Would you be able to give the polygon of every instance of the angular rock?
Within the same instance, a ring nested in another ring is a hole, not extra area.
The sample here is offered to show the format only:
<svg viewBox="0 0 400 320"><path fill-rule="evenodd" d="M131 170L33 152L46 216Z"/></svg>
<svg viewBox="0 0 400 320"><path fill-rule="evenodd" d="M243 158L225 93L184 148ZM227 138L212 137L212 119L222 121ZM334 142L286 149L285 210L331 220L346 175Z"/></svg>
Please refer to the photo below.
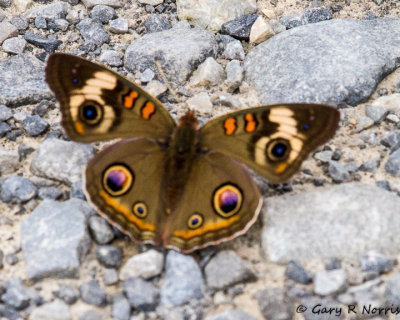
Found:
<svg viewBox="0 0 400 320"><path fill-rule="evenodd" d="M17 152L15 151L6 149L2 147L0 147L0 172L2 175L9 174L14 172L19 163L19 156Z"/></svg>
<svg viewBox="0 0 400 320"><path fill-rule="evenodd" d="M74 304L78 299L79 297L79 292L75 289L69 286L63 285L64 286L60 286L57 291L54 292L54 295L65 302L66 303L70 305Z"/></svg>
<svg viewBox="0 0 400 320"><path fill-rule="evenodd" d="M204 297L205 286L201 271L198 265L192 256L180 254L172 250L167 253L164 283L163 283L161 290L161 304L168 305L179 306L193 299L200 299Z"/></svg>
<svg viewBox="0 0 400 320"><path fill-rule="evenodd" d="M0 105L0 121L6 121L12 118L13 114L12 110L6 106L4 105Z"/></svg>
<svg viewBox="0 0 400 320"><path fill-rule="evenodd" d="M257 19L253 25L250 32L250 42L255 44L259 44L267 40L272 37L275 33L270 24L261 16L257 18Z"/></svg>
<svg viewBox="0 0 400 320"><path fill-rule="evenodd" d="M82 171L88 161L94 154L94 148L90 145L64 141L57 139L47 139L41 143L31 163L31 172L37 175L71 184L82 179Z"/></svg>
<svg viewBox="0 0 400 320"><path fill-rule="evenodd" d="M245 57L245 55L243 47L240 41L234 40L236 41L229 42L226 46L224 52L222 53L222 57L224 57L226 59L235 60L243 60Z"/></svg>
<svg viewBox="0 0 400 320"><path fill-rule="evenodd" d="M24 120L23 127L26 132L29 136L37 136L43 134L48 129L50 125L44 119L37 115L32 115L34 116L29 116Z"/></svg>
<svg viewBox="0 0 400 320"><path fill-rule="evenodd" d="M385 108L384 109L388 112L392 112L398 116L400 116L400 93L396 93L389 95L380 97L375 100L372 104L372 106Z"/></svg>
<svg viewBox="0 0 400 320"><path fill-rule="evenodd" d="M282 25L284 25L287 30L301 26L306 24L303 14L295 13L297 14L287 14L282 16L279 21Z"/></svg>
<svg viewBox="0 0 400 320"><path fill-rule="evenodd" d="M44 99L51 99L52 95L44 79L44 63L31 55L24 54L20 54L0 60L0 70L2 70L2 75L0 78L0 104L4 104L10 107L15 107L27 104L34 104L39 102Z"/></svg>
<svg viewBox="0 0 400 320"><path fill-rule="evenodd" d="M0 22L0 44L2 44L6 39L17 36L18 34L18 29L12 24L7 21L4 21Z"/></svg>
<svg viewBox="0 0 400 320"><path fill-rule="evenodd" d="M26 46L26 42L27 43L25 39L21 39L17 37L13 37L4 41L2 45L3 50L8 53L18 54L22 54Z"/></svg>
<svg viewBox="0 0 400 320"><path fill-rule="evenodd" d="M307 284L311 282L312 281L312 277L309 273L301 264L296 261L291 261L290 260L286 268L285 275L288 278L295 281L295 282L303 284Z"/></svg>
<svg viewBox="0 0 400 320"><path fill-rule="evenodd" d="M365 254L361 256L360 261L362 271L367 272L375 272L379 274L383 273L387 273L393 270L395 260L386 255L379 253L375 251L370 251Z"/></svg>
<svg viewBox="0 0 400 320"><path fill-rule="evenodd" d="M339 183L348 181L350 178L349 172L347 170L343 165L336 161L329 161L329 165L328 170L330 176L334 182Z"/></svg>
<svg viewBox="0 0 400 320"><path fill-rule="evenodd" d="M195 86L200 85L202 86L207 85L216 85L222 82L225 75L224 71L221 65L217 63L213 57L208 57L197 69L193 74L190 81L191 86Z"/></svg>
<svg viewBox="0 0 400 320"><path fill-rule="evenodd" d="M156 14L152 14L151 16L144 21L144 25L146 28L148 33L157 32L158 32L170 29L171 25L168 19L168 18Z"/></svg>
<svg viewBox="0 0 400 320"><path fill-rule="evenodd" d="M115 246L109 245L104 245L102 246L98 246L96 249L96 255L97 259L100 263L101 264L107 268L117 268L120 266L122 257L122 252L121 248Z"/></svg>
<svg viewBox="0 0 400 320"><path fill-rule="evenodd" d="M78 274L80 262L90 247L90 239L87 229L86 222L88 213L92 210L87 203L77 199L72 199L62 203L51 200L44 200L21 224L21 244L26 266L26 272L29 279L35 280L47 277L55 277L59 278L70 277L76 277Z"/></svg>
<svg viewBox="0 0 400 320"><path fill-rule="evenodd" d="M390 277L386 285L385 294L384 292L385 297L385 301L387 306L393 305L397 306L400 305L400 273L398 272L397 272Z"/></svg>
<svg viewBox="0 0 400 320"><path fill-rule="evenodd" d="M217 49L217 43L212 33L201 29L191 29L189 25L184 22L180 22L171 29L164 31L147 34L133 42L126 50L124 63L126 68L132 72L143 71L149 68L157 74L159 73L154 61L154 57L158 61L169 82L182 84L189 76L194 69L208 57L216 55Z"/></svg>
<svg viewBox="0 0 400 320"><path fill-rule="evenodd" d="M212 105L209 95L205 92L200 92L187 100L187 104L189 105L191 109L195 110L201 113L211 114L213 106Z"/></svg>
<svg viewBox="0 0 400 320"><path fill-rule="evenodd" d="M400 175L400 149L398 149L398 150L392 153L387 160L387 161L385 164L385 170L393 176L395 176L395 177Z"/></svg>
<svg viewBox="0 0 400 320"><path fill-rule="evenodd" d="M312 8L309 8L305 11L303 15L304 19L307 23L315 23L327 20L331 20L333 17L331 9L327 7L316 7Z"/></svg>
<svg viewBox="0 0 400 320"><path fill-rule="evenodd" d="M98 20L102 23L106 23L117 16L115 11L114 8L104 5L98 5L94 6L90 13L90 17L94 20Z"/></svg>
<svg viewBox="0 0 400 320"><path fill-rule="evenodd" d="M114 233L111 226L110 225L105 219L97 215L96 215L89 217L89 228L94 239L98 244L106 244L111 242L114 238Z"/></svg>
<svg viewBox="0 0 400 320"><path fill-rule="evenodd" d="M214 289L220 290L221 289L225 289L239 283L255 280L256 276L255 275L248 264L244 261L233 251L225 250L220 252L214 257L210 261L206 266L204 270L208 287Z"/></svg>
<svg viewBox="0 0 400 320"><path fill-rule="evenodd" d="M29 201L37 195L37 188L32 184L30 180L25 178L21 176L12 176L7 178L1 182L1 188L0 197L2 201L8 203L10 202L21 203Z"/></svg>
<svg viewBox="0 0 400 320"><path fill-rule="evenodd" d="M346 272L342 269L334 269L336 270L324 271L320 271L315 274L314 279L314 292L319 295L324 296L330 295L337 294L345 290L346 286Z"/></svg>
<svg viewBox="0 0 400 320"><path fill-rule="evenodd" d="M72 318L68 305L61 301L54 301L49 303L44 304L34 309L30 315L29 320L72 320Z"/></svg>
<svg viewBox="0 0 400 320"><path fill-rule="evenodd" d="M31 298L26 287L24 285L20 279L14 278L9 280L4 284L5 292L1 296L1 300L9 306L17 310L25 309L29 305Z"/></svg>
<svg viewBox="0 0 400 320"><path fill-rule="evenodd" d="M79 288L80 293L82 300L89 304L97 306L105 306L107 302L107 296L105 292L101 287L97 281L93 280L89 281L89 282L82 284Z"/></svg>
<svg viewBox="0 0 400 320"><path fill-rule="evenodd" d="M99 59L101 63L102 62L107 64L110 66L115 67L119 67L123 65L123 62L121 58L121 54L114 50L104 50L101 55Z"/></svg>
<svg viewBox="0 0 400 320"><path fill-rule="evenodd" d="M48 186L50 187L41 187L39 190L38 195L40 199L49 199L56 200L60 198L63 194L63 193L59 188L52 186Z"/></svg>
<svg viewBox="0 0 400 320"><path fill-rule="evenodd" d="M163 0L138 0L141 4L153 6L155 6L159 5L163 3Z"/></svg>
<svg viewBox="0 0 400 320"><path fill-rule="evenodd" d="M221 26L221 34L226 34L240 40L249 40L251 27L257 19L258 16L255 14L252 14L243 16L240 17L232 20L225 23Z"/></svg>
<svg viewBox="0 0 400 320"><path fill-rule="evenodd" d="M120 1L118 0L84 0L82 1L86 8L90 9L97 5L105 5L114 8L121 8L122 6Z"/></svg>
<svg viewBox="0 0 400 320"><path fill-rule="evenodd" d="M135 278L140 277L144 279L149 279L153 277L157 276L161 274L163 268L164 258L163 254L153 249L152 249L142 253L135 255L127 260L127 261L121 269L119 277L122 281L126 280L130 278Z"/></svg>
<svg viewBox="0 0 400 320"><path fill-rule="evenodd" d="M246 81L254 85L260 97L261 103L292 102L317 102L337 105L343 103L354 105L368 99L382 78L396 68L396 62L400 57L400 19L392 18L368 20L335 19L315 24L311 24L293 29L279 34L254 48L248 55L245 62ZM394 30L388 34L385 30Z"/></svg>
<svg viewBox="0 0 400 320"><path fill-rule="evenodd" d="M62 1L58 1L60 2L55 2L50 4L37 7L30 10L25 13L25 17L29 19L34 19L39 16L43 17L44 18L49 21L53 21L57 19L64 18L65 18L69 10L71 10L71 5L66 2Z"/></svg>
<svg viewBox="0 0 400 320"><path fill-rule="evenodd" d="M279 288L274 288L272 289L267 289L257 292L256 296L260 310L265 319L274 320L289 320L293 318L293 301L286 295L285 291Z"/></svg>
<svg viewBox="0 0 400 320"><path fill-rule="evenodd" d="M385 108L377 106L369 105L368 104L365 108L365 110L366 116L367 116L372 119L375 123L378 123L382 121L385 117L387 113L387 109L386 111Z"/></svg>
<svg viewBox="0 0 400 320"><path fill-rule="evenodd" d="M230 87L232 91L239 87L243 79L243 68L242 68L239 60L231 60L227 65L225 70L227 75L226 82Z"/></svg>
<svg viewBox="0 0 400 320"><path fill-rule="evenodd" d="M140 278L131 278L123 282L122 288L124 292L127 297L132 308L141 311L154 311L159 302L159 295L158 291L154 286L154 285Z"/></svg>
<svg viewBox="0 0 400 320"><path fill-rule="evenodd" d="M395 130L397 131L392 131L385 134L382 138L380 142L381 142L381 144L389 148L392 152L395 151L400 148L400 130Z"/></svg>
<svg viewBox="0 0 400 320"><path fill-rule="evenodd" d="M111 20L109 24L109 30L114 33L119 34L123 34L128 32L128 20L123 18L116 18L118 19Z"/></svg>
<svg viewBox="0 0 400 320"><path fill-rule="evenodd" d="M290 260L307 261L314 259L327 259L334 257L341 259L358 260L360 252L375 250L383 254L396 254L400 248L400 239L396 236L400 227L400 222L396 218L400 204L400 199L392 193L375 186L358 183L347 183L331 187L303 193L271 197L266 200L266 205L263 210L263 219L262 244L268 258L273 262L283 263Z"/></svg>
<svg viewBox="0 0 400 320"><path fill-rule="evenodd" d="M375 172L378 170L380 163L380 159L378 158L374 159L372 159L368 160L361 165L359 169L360 171L367 172Z"/></svg>
<svg viewBox="0 0 400 320"><path fill-rule="evenodd" d="M128 300L122 294L118 294L112 298L112 304L111 311L113 319L118 320L129 320L130 318L131 311L131 307Z"/></svg>
<svg viewBox="0 0 400 320"><path fill-rule="evenodd" d="M212 31L216 32L220 31L222 24L239 17L256 12L256 0L228 0L224 1L214 0L177 0L176 3L178 16L180 20L190 20L196 27L209 29Z"/></svg>
<svg viewBox="0 0 400 320"><path fill-rule="evenodd" d="M85 41L88 43L93 44L97 46L100 46L110 41L110 38L107 33L104 29L101 23L91 19L87 18L78 23L77 27Z"/></svg>
<svg viewBox="0 0 400 320"><path fill-rule="evenodd" d="M103 274L103 281L106 286L114 285L114 284L118 283L118 274L116 270L116 269L105 268Z"/></svg>

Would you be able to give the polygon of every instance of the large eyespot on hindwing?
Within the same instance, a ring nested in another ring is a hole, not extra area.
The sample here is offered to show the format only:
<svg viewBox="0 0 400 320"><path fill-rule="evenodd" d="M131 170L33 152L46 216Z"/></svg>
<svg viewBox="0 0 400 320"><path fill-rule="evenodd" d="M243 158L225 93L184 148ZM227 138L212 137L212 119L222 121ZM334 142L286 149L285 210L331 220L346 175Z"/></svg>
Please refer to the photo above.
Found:
<svg viewBox="0 0 400 320"><path fill-rule="evenodd" d="M137 202L133 205L132 209L132 213L133 211L134 215L141 219L143 219L147 216L148 212L146 204L143 202Z"/></svg>
<svg viewBox="0 0 400 320"><path fill-rule="evenodd" d="M122 196L128 192L133 185L135 179L134 175L130 169L126 165L122 164L113 164L107 168L104 172L102 182L103 180L103 186L106 192L110 195L114 197Z"/></svg>
<svg viewBox="0 0 400 320"><path fill-rule="evenodd" d="M202 226L204 220L203 216L199 213L195 212L197 213L192 214L189 218L187 224L189 229L196 229Z"/></svg>
<svg viewBox="0 0 400 320"><path fill-rule="evenodd" d="M243 199L243 195L241 190L236 186L230 183L225 184L220 186L215 190L213 194L212 203L213 207L217 214L224 218L228 218L238 213L242 205Z"/></svg>
<svg viewBox="0 0 400 320"><path fill-rule="evenodd" d="M79 107L79 117L80 121L87 125L92 126L94 126L100 123L103 118L104 113L103 108L103 107L96 102L94 101L86 101L80 106Z"/></svg>
<svg viewBox="0 0 400 320"><path fill-rule="evenodd" d="M290 143L286 140L285 139L277 138L278 139L271 140L267 145L265 150L265 154L268 160L272 161L273 162L279 162L283 161L289 156L291 147L290 148Z"/></svg>

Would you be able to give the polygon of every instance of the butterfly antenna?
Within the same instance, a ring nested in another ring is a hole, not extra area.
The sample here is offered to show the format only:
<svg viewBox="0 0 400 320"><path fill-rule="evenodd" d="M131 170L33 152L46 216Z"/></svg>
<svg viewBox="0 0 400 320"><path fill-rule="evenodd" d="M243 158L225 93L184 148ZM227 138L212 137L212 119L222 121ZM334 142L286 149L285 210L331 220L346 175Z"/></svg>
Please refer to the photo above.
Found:
<svg viewBox="0 0 400 320"><path fill-rule="evenodd" d="M154 58L155 64L160 74L162 79L166 85L169 91L174 98L178 103L181 102L176 93L173 89L166 77L162 68L161 65L156 58Z"/></svg>

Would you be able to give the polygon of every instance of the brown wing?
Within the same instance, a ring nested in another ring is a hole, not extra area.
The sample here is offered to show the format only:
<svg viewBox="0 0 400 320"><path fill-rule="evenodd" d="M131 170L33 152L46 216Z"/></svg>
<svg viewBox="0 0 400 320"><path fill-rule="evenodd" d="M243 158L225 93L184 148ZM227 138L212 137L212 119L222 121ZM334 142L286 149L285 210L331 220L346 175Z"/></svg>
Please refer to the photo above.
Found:
<svg viewBox="0 0 400 320"><path fill-rule="evenodd" d="M106 219L136 240L159 244L160 213L165 211L161 200L162 186L162 181L165 165L165 152L151 139L127 139L112 145L99 153L89 162L86 168L86 177L85 186L88 199Z"/></svg>
<svg viewBox="0 0 400 320"><path fill-rule="evenodd" d="M340 116L339 111L332 107L315 104L276 104L278 105L261 106L230 113L209 121L200 130L202 145L206 148L217 151L234 158L245 164L273 182L281 182L286 180L298 170L301 163L312 150L332 137L337 129Z"/></svg>
<svg viewBox="0 0 400 320"><path fill-rule="evenodd" d="M262 200L257 187L248 171L238 162L217 152L210 152L205 155L199 156L193 163L190 174L182 195L174 210L167 217L161 238L165 246L187 253L197 249L231 239L247 231L256 219L261 208Z"/></svg>
<svg viewBox="0 0 400 320"><path fill-rule="evenodd" d="M90 142L117 138L138 137L166 138L175 125L175 123L161 102L119 74L103 66L75 56L61 53L56 53L49 56L46 68L46 81L60 103L62 114L62 124L71 139L82 142Z"/></svg>

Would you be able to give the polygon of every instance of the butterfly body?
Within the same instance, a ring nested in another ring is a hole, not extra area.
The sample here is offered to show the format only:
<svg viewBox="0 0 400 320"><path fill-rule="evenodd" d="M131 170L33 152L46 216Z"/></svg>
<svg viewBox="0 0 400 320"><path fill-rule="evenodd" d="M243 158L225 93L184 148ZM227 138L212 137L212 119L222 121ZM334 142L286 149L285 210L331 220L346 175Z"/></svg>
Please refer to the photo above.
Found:
<svg viewBox="0 0 400 320"><path fill-rule="evenodd" d="M187 253L197 249L231 239L245 232L256 219L261 208L262 198L255 183L244 164L273 182L283 182L295 173L309 152L332 136L338 126L339 112L334 108L316 104L280 104L256 107L233 112L216 118L197 129L198 122L193 112L189 111L176 124L162 103L129 80L106 68L78 57L65 54L51 54L46 69L46 79L61 105L63 127L71 139L82 142L116 139L122 139L98 153L88 164L85 170L85 187L88 200L98 209L99 213L135 240L160 245Z"/></svg>

